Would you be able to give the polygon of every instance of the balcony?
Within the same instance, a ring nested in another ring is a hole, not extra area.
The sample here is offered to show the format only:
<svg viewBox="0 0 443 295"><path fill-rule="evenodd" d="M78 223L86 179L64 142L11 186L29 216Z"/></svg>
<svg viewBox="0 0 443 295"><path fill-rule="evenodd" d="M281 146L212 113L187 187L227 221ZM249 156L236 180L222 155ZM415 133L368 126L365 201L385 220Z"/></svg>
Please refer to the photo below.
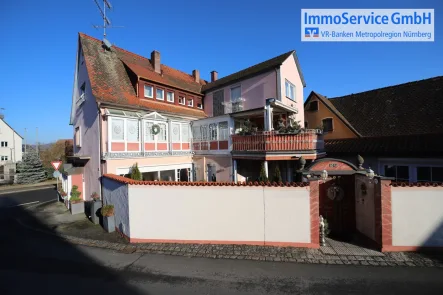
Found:
<svg viewBox="0 0 443 295"><path fill-rule="evenodd" d="M274 152L303 152L324 151L324 146L323 135L321 131L316 129L312 129L306 130L298 134L280 134L276 131L268 131L260 132L254 135L232 135L232 147L233 152L257 152L261 153Z"/></svg>

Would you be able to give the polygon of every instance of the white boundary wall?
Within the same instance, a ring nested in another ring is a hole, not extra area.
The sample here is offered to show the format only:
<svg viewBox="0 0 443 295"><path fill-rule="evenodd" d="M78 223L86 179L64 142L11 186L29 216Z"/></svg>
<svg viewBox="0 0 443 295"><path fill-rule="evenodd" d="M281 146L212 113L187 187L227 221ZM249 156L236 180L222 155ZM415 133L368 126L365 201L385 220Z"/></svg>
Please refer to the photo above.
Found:
<svg viewBox="0 0 443 295"><path fill-rule="evenodd" d="M275 243L311 243L311 233L310 194L309 187L267 187L255 186L251 187L175 186L135 185L128 185L130 229L130 235L131 241L140 242L158 241L167 242L179 241L183 242L234 243L268 244ZM123 202L124 192L117 193L114 189L113 196L110 200L116 204L116 214L123 214L116 221L116 227L127 219Z"/></svg>
<svg viewBox="0 0 443 295"><path fill-rule="evenodd" d="M443 247L443 187L392 187L392 246L406 246Z"/></svg>

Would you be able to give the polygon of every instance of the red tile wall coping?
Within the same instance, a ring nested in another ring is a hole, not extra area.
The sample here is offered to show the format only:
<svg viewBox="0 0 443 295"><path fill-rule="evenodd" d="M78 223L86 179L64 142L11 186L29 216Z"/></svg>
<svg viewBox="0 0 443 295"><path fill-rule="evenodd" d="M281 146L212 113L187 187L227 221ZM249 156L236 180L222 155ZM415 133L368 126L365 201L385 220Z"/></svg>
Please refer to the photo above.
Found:
<svg viewBox="0 0 443 295"><path fill-rule="evenodd" d="M311 185L308 183L298 183L294 182L290 183L288 182L284 183L270 182L257 182L259 181L251 182L241 182L237 183L231 182L186 182L164 181L143 181L133 180L125 177L112 174L105 174L102 176L122 183L136 185L147 185L180 186L255 186L278 187L307 187Z"/></svg>
<svg viewBox="0 0 443 295"><path fill-rule="evenodd" d="M437 183L419 182L410 183L406 182L393 182L392 181L391 186L396 187L443 187L443 182L441 183Z"/></svg>

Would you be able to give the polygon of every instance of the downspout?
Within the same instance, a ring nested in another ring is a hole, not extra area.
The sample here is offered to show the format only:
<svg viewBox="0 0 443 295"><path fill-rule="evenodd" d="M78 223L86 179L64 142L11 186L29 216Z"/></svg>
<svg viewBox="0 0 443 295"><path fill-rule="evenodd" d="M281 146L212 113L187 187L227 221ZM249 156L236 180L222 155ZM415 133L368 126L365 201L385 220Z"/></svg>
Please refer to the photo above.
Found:
<svg viewBox="0 0 443 295"><path fill-rule="evenodd" d="M102 192L102 188L103 184L102 179L101 159L102 151L102 138L101 134L102 128L102 123L101 116L102 116L100 108L100 102L97 102L98 112L98 118L99 122L98 127L99 128L98 132L99 142L99 154L98 161L99 165L98 166L98 170L100 178L99 193L100 199L103 200Z"/></svg>
<svg viewBox="0 0 443 295"><path fill-rule="evenodd" d="M276 88L277 96L277 100L282 101L281 96L281 81L280 72L280 68L277 68L275 69L276 73Z"/></svg>

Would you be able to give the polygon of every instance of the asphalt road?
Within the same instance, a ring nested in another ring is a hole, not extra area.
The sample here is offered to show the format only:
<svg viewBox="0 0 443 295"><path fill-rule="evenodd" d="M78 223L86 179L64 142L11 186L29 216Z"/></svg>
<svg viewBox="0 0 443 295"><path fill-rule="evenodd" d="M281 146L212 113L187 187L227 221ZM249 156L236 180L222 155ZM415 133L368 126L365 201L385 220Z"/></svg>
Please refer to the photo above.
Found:
<svg viewBox="0 0 443 295"><path fill-rule="evenodd" d="M73 245L55 236L47 235L21 227L14 219L18 216L40 227L45 227L22 207L0 210L0 295L37 293L44 294L181 294L341 294L443 294L443 269L429 268L343 266L339 265L318 265L192 258L134 253L126 254L101 249Z"/></svg>
<svg viewBox="0 0 443 295"><path fill-rule="evenodd" d="M43 188L45 189L39 188L41 189L33 190L16 192L12 192L6 193L2 192L0 195L0 208L2 209L9 208L15 206L27 206L36 204L52 200L56 200L57 197L55 188Z"/></svg>

